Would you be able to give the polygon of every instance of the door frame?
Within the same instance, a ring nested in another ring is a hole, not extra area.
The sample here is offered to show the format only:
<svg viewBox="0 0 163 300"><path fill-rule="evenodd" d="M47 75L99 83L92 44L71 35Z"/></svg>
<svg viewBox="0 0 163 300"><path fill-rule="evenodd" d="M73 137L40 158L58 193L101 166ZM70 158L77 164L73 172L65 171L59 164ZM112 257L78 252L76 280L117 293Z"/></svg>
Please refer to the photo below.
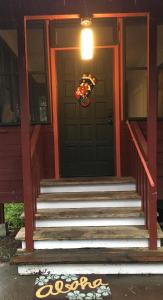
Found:
<svg viewBox="0 0 163 300"><path fill-rule="evenodd" d="M119 45L108 45L104 46L95 46L95 49L112 49L113 51L113 103L114 125L114 142L115 156L114 154L115 160L115 176L121 176L121 153L120 149L121 141L121 136L120 132L121 124L120 98L120 82L119 49ZM58 110L58 86L57 71L56 52L61 51L65 51L80 50L80 47L61 47L59 48L50 48L50 53L51 75L51 90L52 102L51 100L53 115L52 122L53 126L54 144L54 173L55 179L60 179L60 162L59 139L59 133Z"/></svg>

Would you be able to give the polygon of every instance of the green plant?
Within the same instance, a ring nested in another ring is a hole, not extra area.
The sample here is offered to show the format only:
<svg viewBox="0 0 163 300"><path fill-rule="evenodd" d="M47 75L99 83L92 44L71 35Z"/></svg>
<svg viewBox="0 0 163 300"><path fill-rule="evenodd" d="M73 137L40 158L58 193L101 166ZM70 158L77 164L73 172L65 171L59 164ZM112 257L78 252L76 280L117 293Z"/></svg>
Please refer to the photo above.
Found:
<svg viewBox="0 0 163 300"><path fill-rule="evenodd" d="M21 203L8 203L10 204L5 204L5 219L8 223L8 226L10 230L14 230L18 229L22 226L22 222L21 215L23 211L23 204Z"/></svg>

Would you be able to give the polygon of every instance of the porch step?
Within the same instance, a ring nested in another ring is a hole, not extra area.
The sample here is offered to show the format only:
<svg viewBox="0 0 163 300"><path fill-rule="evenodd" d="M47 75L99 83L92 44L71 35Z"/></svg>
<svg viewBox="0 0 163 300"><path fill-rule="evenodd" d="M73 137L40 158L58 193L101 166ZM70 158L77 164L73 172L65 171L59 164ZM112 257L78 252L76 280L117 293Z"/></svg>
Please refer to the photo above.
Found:
<svg viewBox="0 0 163 300"><path fill-rule="evenodd" d="M95 249L86 248L84 249L66 249L46 250L35 250L32 252L27 252L22 250L18 251L11 261L12 264L18 265L18 271L20 275L42 274L50 272L54 274L93 274L91 273L100 274L163 274L163 248L156 250L150 250L143 248L127 248L119 249L93 248Z"/></svg>
<svg viewBox="0 0 163 300"><path fill-rule="evenodd" d="M76 248L100 248L104 247L109 248L115 248L138 247L148 247L148 243L149 235L148 231L142 226L112 226L108 227L69 227L47 228L37 228L34 232L33 236L34 244L34 249L59 249L63 248L67 249ZM25 248L25 231L23 227L17 234L16 239L22 241L22 248ZM160 247L160 238L163 237L163 234L160 228L158 228L158 247Z"/></svg>
<svg viewBox="0 0 163 300"><path fill-rule="evenodd" d="M56 192L60 193L67 192L82 192L109 191L135 191L135 180L131 177L99 177L101 178L91 177L92 178L88 177L83 178L67 178L58 180L46 179L42 180L40 185L41 187L41 193L52 193Z"/></svg>
<svg viewBox="0 0 163 300"><path fill-rule="evenodd" d="M40 194L37 200L37 209L41 209L66 208L77 208L106 207L111 207L109 208L118 207L141 207L141 199L139 195L134 191L118 191L120 192L112 191L114 192L108 191L103 192L99 191L101 192L83 192L55 193L46 193Z"/></svg>
<svg viewBox="0 0 163 300"><path fill-rule="evenodd" d="M32 252L27 252L26 250L18 249L16 254L11 260L11 264L19 264L23 265L24 264L29 265L33 264L37 265L46 264L77 264L81 263L88 264L108 263L141 262L163 262L163 246L157 250L151 250L144 248L126 248L120 249L114 248L116 249L110 248L111 249L103 248L98 248L90 249L92 248L74 249L63 249L49 250L51 249L45 250L35 250Z"/></svg>
<svg viewBox="0 0 163 300"><path fill-rule="evenodd" d="M36 227L53 227L86 226L112 226L135 225L144 225L144 214L140 208L70 208L66 209L65 208L61 209L39 209L35 215L36 221Z"/></svg>

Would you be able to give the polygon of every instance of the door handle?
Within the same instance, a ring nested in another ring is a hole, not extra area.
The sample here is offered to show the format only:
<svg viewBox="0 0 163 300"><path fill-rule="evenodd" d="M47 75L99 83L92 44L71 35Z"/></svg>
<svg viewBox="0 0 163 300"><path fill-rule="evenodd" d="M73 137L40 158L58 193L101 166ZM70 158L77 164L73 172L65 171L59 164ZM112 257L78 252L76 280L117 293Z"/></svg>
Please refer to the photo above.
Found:
<svg viewBox="0 0 163 300"><path fill-rule="evenodd" d="M108 116L108 117L107 121L108 125L112 126L113 124L113 117L112 116Z"/></svg>

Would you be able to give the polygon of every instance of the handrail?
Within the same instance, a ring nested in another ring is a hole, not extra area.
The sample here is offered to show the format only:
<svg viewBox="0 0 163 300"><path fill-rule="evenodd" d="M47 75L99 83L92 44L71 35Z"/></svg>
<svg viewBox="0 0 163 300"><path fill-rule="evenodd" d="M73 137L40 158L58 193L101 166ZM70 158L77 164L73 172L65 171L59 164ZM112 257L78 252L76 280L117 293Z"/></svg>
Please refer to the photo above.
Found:
<svg viewBox="0 0 163 300"><path fill-rule="evenodd" d="M140 159L143 166L149 182L151 186L152 187L154 188L156 186L151 174L150 175L150 171L147 165L147 163L140 148L140 146L139 146L133 131L129 122L130 121L126 121L126 124L128 128L134 144L137 151Z"/></svg>
<svg viewBox="0 0 163 300"><path fill-rule="evenodd" d="M32 161L35 151L36 147L40 134L41 129L41 125L36 125L34 128L31 139L31 159Z"/></svg>
<svg viewBox="0 0 163 300"><path fill-rule="evenodd" d="M134 127L134 130L138 139L139 144L140 144L142 149L144 153L145 158L147 161L147 141L146 141L144 136L137 122L135 121L133 122L132 123Z"/></svg>
<svg viewBox="0 0 163 300"><path fill-rule="evenodd" d="M145 225L147 230L149 230L149 249L153 250L157 249L157 235L158 237L157 230L157 187L155 182L150 171L148 164L148 155L146 156L143 150L142 141L139 134L140 130L136 130L135 124L130 124L130 122L126 120L126 125L129 132L128 140L129 144L128 150L130 154L132 161L130 159L129 166L129 175L133 175L136 181L136 191L140 194L141 198L142 208L144 211ZM146 140L144 144L146 144Z"/></svg>

